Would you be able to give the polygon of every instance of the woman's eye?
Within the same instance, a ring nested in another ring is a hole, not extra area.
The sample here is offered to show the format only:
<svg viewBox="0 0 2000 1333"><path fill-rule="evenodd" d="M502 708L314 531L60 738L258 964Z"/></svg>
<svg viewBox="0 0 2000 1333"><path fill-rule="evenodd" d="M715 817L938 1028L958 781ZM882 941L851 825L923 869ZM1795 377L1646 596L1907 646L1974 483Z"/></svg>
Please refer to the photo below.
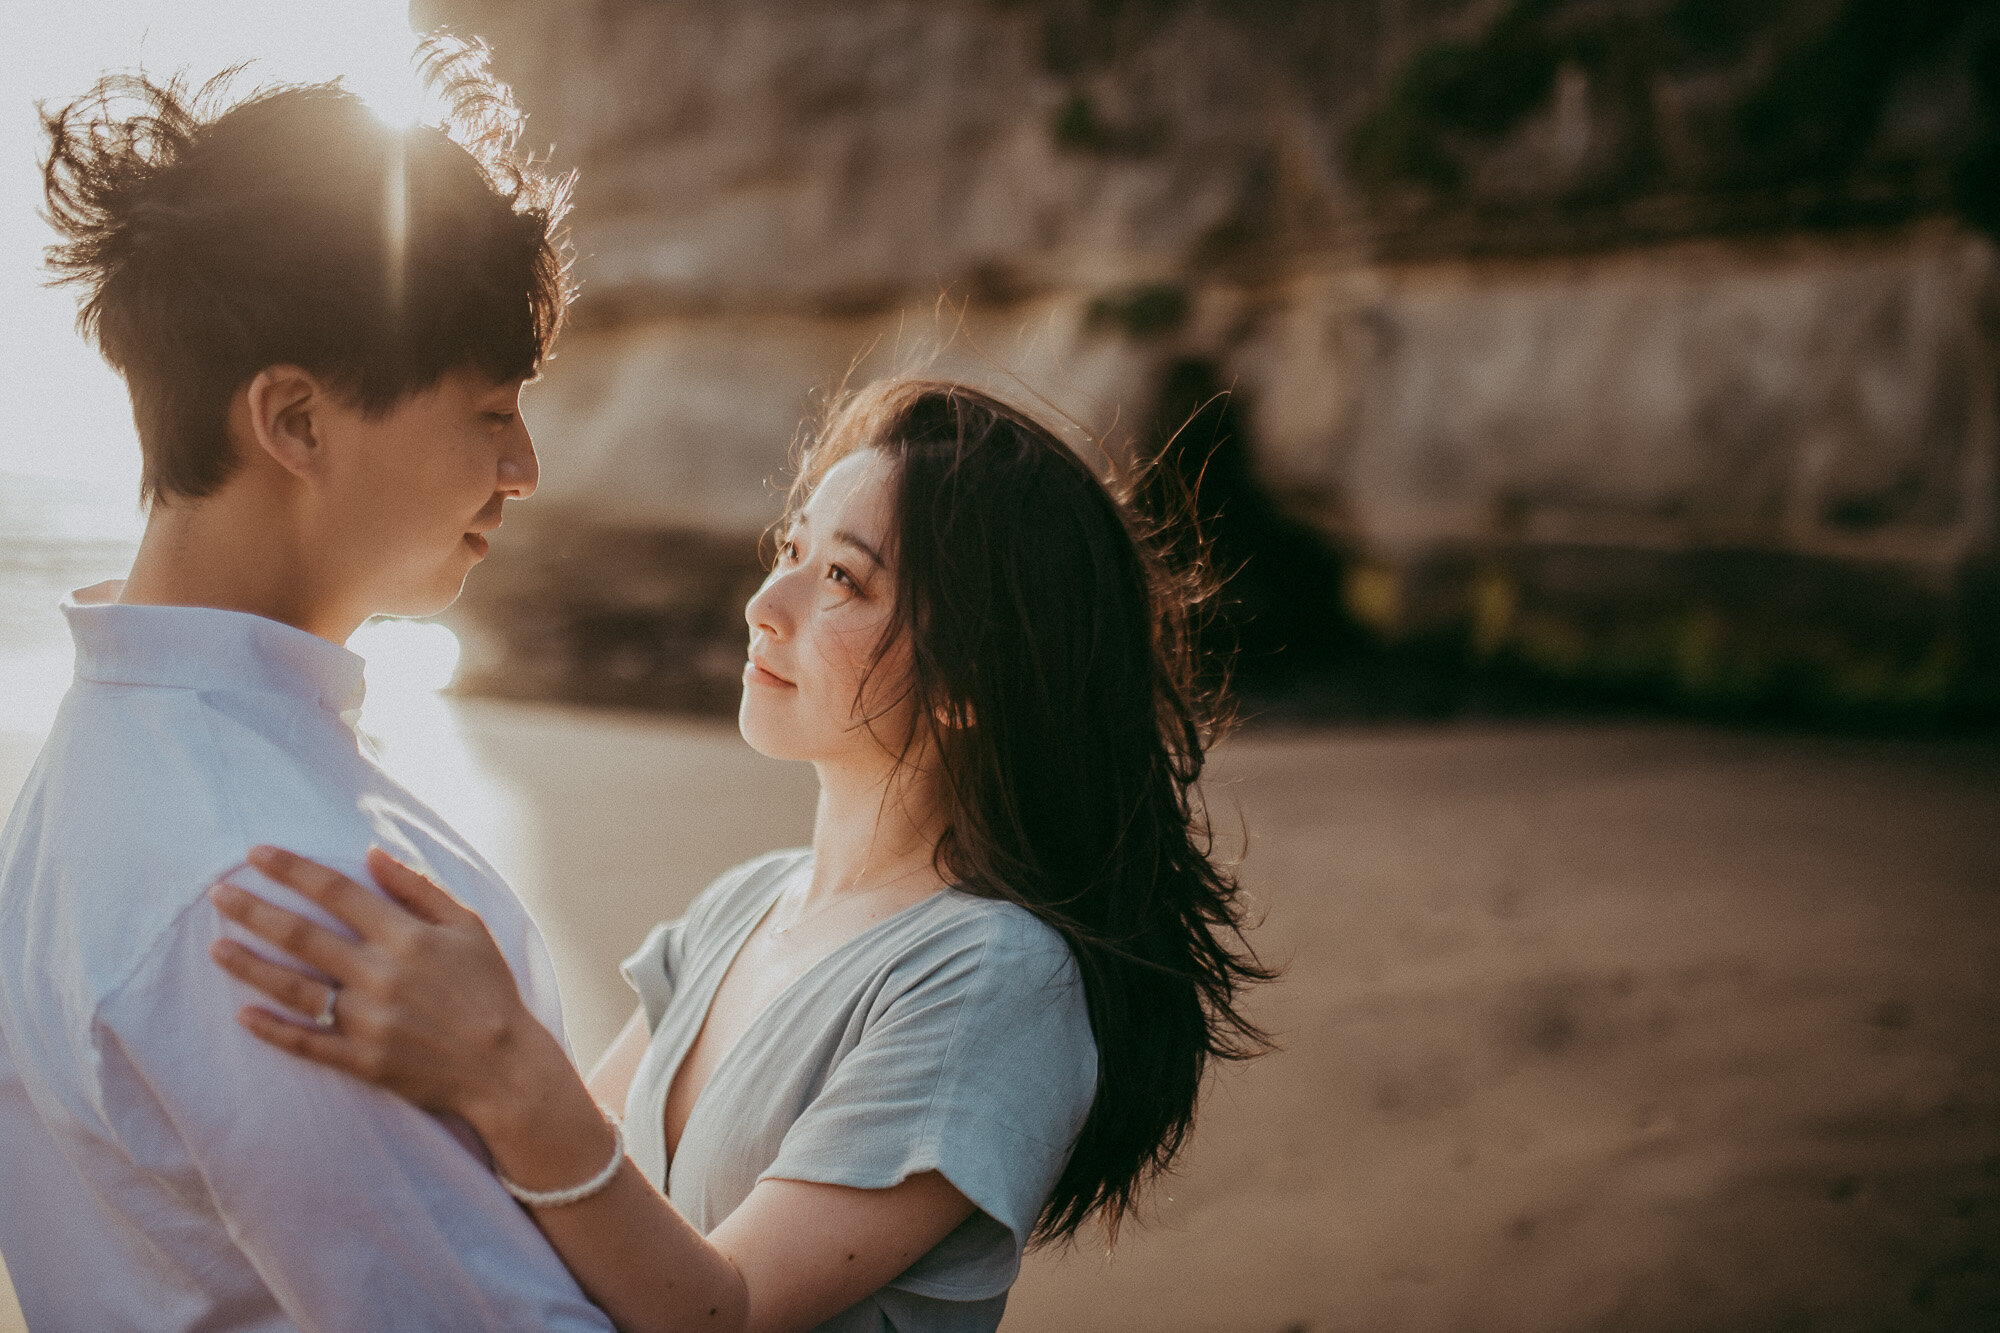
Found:
<svg viewBox="0 0 2000 1333"><path fill-rule="evenodd" d="M795 541L788 539L780 543L778 550L781 563L791 563L796 561L798 557L798 547Z"/></svg>
<svg viewBox="0 0 2000 1333"><path fill-rule="evenodd" d="M851 591L858 591L858 584L844 568L837 564L833 564L828 567L827 577Z"/></svg>
<svg viewBox="0 0 2000 1333"><path fill-rule="evenodd" d="M516 414L509 411L490 411L485 414L487 419L497 424L504 424L511 423L515 418Z"/></svg>

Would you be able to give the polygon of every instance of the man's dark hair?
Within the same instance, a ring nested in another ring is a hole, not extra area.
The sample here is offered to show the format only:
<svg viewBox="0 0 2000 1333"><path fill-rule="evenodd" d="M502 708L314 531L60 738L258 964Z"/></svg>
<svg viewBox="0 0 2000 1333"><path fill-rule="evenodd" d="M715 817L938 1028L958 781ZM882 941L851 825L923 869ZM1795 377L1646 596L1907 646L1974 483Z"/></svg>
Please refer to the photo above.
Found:
<svg viewBox="0 0 2000 1333"><path fill-rule="evenodd" d="M420 72L448 110L440 126L392 129L339 82L266 88L228 105L233 70L191 92L183 78L158 83L140 73L106 76L81 98L53 110L44 105L46 217L64 239L46 252L54 280L83 290L79 328L127 380L143 455L142 494L147 501L210 495L236 466L224 425L232 394L264 367L289 362L320 376L364 411L377 414L455 370L475 370L498 382L532 375L550 349L569 297L566 242L559 229L571 185L517 155L522 118L507 87L492 78L484 46L435 36L423 47Z"/></svg>

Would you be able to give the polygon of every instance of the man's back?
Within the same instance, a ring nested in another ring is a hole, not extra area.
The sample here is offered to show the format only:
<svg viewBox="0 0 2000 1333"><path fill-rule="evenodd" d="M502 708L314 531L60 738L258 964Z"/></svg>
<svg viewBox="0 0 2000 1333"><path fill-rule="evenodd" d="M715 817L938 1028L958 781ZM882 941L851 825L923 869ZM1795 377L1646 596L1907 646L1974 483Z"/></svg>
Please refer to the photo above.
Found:
<svg viewBox="0 0 2000 1333"><path fill-rule="evenodd" d="M605 1327L526 1217L445 1125L383 1094L261 1046L231 1020L251 995L215 969L206 952L223 927L203 891L257 842L273 843L359 873L372 843L425 869L484 916L538 1018L560 1032L551 968L535 927L487 864L362 754L350 722L361 688L359 659L314 635L243 613L182 607L92 605L67 607L78 642L78 678L0 841L0 1176L0 1245L33 1328ZM283 901L284 892L242 870L233 877Z"/></svg>

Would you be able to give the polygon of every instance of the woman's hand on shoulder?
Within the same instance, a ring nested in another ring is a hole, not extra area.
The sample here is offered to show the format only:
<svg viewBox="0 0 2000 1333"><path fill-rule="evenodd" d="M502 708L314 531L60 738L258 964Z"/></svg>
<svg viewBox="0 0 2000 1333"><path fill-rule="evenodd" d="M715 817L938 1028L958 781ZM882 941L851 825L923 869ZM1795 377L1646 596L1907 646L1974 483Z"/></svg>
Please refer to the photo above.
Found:
<svg viewBox="0 0 2000 1333"><path fill-rule="evenodd" d="M425 1109L457 1113L479 1129L500 1108L519 1105L552 1058L568 1069L567 1056L523 1003L508 963L479 916L432 882L377 848L368 853L368 869L384 893L375 893L334 870L277 848L259 847L249 853L249 865L322 908L354 932L354 940L225 880L210 891L222 915L306 965L306 970L276 962L227 937L210 947L216 963L290 1012L247 1006L237 1016L243 1027L273 1046L374 1083ZM337 989L329 1006L329 986L314 973L330 978Z"/></svg>

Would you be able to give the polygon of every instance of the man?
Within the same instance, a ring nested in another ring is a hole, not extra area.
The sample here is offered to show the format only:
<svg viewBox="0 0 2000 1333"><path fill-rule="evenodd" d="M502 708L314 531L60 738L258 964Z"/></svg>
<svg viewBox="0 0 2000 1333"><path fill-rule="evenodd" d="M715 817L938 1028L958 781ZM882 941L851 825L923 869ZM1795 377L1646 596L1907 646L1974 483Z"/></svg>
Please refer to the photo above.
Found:
<svg viewBox="0 0 2000 1333"><path fill-rule="evenodd" d="M550 963L533 924L484 859L371 762L354 733L362 663L340 645L370 614L430 614L451 603L509 501L533 492L538 467L517 399L556 332L568 294L558 225L567 190L513 158L520 118L475 49L432 47L428 72L453 98L449 129L390 130L339 85L281 88L219 111L217 91L115 78L45 118L52 267L85 293L82 324L128 383L142 448L149 522L129 580L78 594L65 607L77 644L76 680L0 841L0 1243L33 1329L607 1329L468 1136L372 1088L270 1050L231 1020L250 995L210 961L223 925L204 891L223 874L288 898L238 866L251 844L273 842L360 874L373 843L423 867L486 917L539 1019L561 1033Z"/></svg>

